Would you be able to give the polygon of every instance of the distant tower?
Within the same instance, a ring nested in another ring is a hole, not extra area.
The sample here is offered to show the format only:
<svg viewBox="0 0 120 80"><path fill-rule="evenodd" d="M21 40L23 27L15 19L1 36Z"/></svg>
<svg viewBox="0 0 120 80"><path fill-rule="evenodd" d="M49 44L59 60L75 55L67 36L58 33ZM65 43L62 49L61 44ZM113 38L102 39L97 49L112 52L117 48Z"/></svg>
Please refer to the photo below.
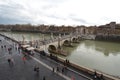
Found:
<svg viewBox="0 0 120 80"><path fill-rule="evenodd" d="M110 34L114 34L115 33L116 23L117 22L111 22L109 25L111 29Z"/></svg>
<svg viewBox="0 0 120 80"><path fill-rule="evenodd" d="M114 30L116 25L116 22L111 22L110 24L110 28Z"/></svg>

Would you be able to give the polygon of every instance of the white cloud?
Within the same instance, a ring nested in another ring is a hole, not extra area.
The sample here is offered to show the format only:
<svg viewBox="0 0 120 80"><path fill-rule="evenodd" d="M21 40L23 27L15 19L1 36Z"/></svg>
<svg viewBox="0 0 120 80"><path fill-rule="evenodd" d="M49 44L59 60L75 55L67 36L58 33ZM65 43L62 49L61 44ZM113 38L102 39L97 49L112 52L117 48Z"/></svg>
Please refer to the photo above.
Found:
<svg viewBox="0 0 120 80"><path fill-rule="evenodd" d="M0 15L7 19L8 17L14 20L15 20L15 17L18 21L21 20L26 21L26 23L37 24L48 24L65 25L97 25L104 24L108 23L112 21L120 22L120 11L118 10L120 6L119 4L119 0L33 0L0 0ZM28 18L28 22L27 20Z"/></svg>

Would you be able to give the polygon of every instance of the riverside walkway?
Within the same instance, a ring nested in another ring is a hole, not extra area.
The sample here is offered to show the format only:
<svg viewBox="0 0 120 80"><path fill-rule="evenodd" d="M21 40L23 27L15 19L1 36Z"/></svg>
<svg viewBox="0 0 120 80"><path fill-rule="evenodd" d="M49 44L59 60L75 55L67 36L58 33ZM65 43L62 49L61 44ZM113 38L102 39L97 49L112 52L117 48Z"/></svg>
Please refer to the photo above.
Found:
<svg viewBox="0 0 120 80"><path fill-rule="evenodd" d="M69 66L62 72L63 67L64 67L62 63L58 62L55 61L55 60L48 58L50 57L44 56L42 55L37 52L33 52L36 54L34 56L28 55L30 56L26 56L26 60L24 61L21 59L24 57L24 53L21 49L20 52L18 49L19 45L12 41L8 39L7 40L3 37L0 37L1 42L0 46L2 46L3 46L3 48L1 47L0 50L0 62L1 60L0 65L0 80L101 80L103 79L95 79L94 76L75 69L73 67L69 67ZM34 70L34 67L35 65L39 66L40 70L38 75ZM8 58L12 58L13 60L13 65L9 65L9 64L7 60ZM7 50L8 48L12 48L11 52L10 54L8 50ZM110 79L113 80L118 80L116 79ZM6 45L6 47L5 49L4 45ZM109 79L105 79L103 80L108 80ZM54 71L53 73L53 69L54 67ZM59 70L56 69L59 68Z"/></svg>

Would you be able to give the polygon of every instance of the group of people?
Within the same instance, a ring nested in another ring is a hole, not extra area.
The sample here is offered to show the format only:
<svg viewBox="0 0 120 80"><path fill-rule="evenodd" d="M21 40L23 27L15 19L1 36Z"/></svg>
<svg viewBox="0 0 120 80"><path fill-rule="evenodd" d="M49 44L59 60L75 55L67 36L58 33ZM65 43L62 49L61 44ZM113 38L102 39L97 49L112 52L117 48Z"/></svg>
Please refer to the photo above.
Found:
<svg viewBox="0 0 120 80"><path fill-rule="evenodd" d="M68 59L67 59L63 62L64 66L68 66L70 63Z"/></svg>
<svg viewBox="0 0 120 80"><path fill-rule="evenodd" d="M12 47L11 47L5 45L1 45L2 50L3 49L6 49L6 52L7 50L9 54L12 54ZM9 48L7 48L7 47L8 47Z"/></svg>
<svg viewBox="0 0 120 80"><path fill-rule="evenodd" d="M55 72L60 72L64 73L65 69L65 67L62 67L58 66L54 68L53 66L53 72L54 72L57 71ZM37 75L39 75L40 69L38 65L35 65L34 67L34 71L35 71ZM47 77L43 76L43 80L46 80L46 78Z"/></svg>
<svg viewBox="0 0 120 80"><path fill-rule="evenodd" d="M1 49L6 49L4 50L8 51L9 54L12 54L12 49L15 49L19 51L20 53L20 47L16 45L18 44L15 44L11 45L13 44L7 45L3 44L5 45L1 45Z"/></svg>
<svg viewBox="0 0 120 80"><path fill-rule="evenodd" d="M12 52L17 50L17 52L18 50L20 54L21 53L21 49L20 45L16 44L18 43L11 42L13 43L8 45L4 44L3 40L0 40L0 42L1 46L0 44L1 50L4 50L9 53L7 54L6 58L7 56L7 61L10 67L13 67L15 63L15 61L13 57L11 56L13 56L12 53ZM34 69L34 70L38 75L40 70L39 67L40 66L35 66ZM22 59L25 64L26 61L26 55L24 53ZM43 76L43 80L46 80L46 78L47 77Z"/></svg>
<svg viewBox="0 0 120 80"><path fill-rule="evenodd" d="M12 48L3 43L3 40L0 40L1 45L1 49L4 50L8 51L9 55L11 52ZM8 60L9 65L13 65L14 60L12 58L8 57L7 62ZM3 44L4 44L4 45L3 46ZM9 47L9 48L8 49L8 47Z"/></svg>
<svg viewBox="0 0 120 80"><path fill-rule="evenodd" d="M58 66L54 68L53 66L53 72L56 72L54 71L59 72L60 72L64 73L66 68L65 66Z"/></svg>
<svg viewBox="0 0 120 80"><path fill-rule="evenodd" d="M11 42L12 43L8 45L3 42L3 40L0 40L1 45L0 45L2 50L9 52L8 53L7 60L10 66L11 64L13 67L14 63L14 59L12 58L12 54L13 50L15 50L19 51L19 54L21 52L20 49L19 45L17 43L13 42L12 42L6 38L3 38L6 40ZM8 43L9 43L9 42L8 41Z"/></svg>

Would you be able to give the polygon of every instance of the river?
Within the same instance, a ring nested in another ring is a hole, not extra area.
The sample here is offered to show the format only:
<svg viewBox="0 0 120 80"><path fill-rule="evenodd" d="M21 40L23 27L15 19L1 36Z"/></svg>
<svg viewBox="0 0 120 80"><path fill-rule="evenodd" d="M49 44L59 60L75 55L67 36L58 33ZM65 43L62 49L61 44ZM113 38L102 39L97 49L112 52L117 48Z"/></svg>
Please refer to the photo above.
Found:
<svg viewBox="0 0 120 80"><path fill-rule="evenodd" d="M70 54L66 57L62 57L65 58L66 58L70 60L70 61L82 66L84 66L92 69L97 70L104 73L116 76L120 76L120 43L110 42L97 41L89 40L85 40L83 41L82 41L78 44L72 44L76 47L72 48L68 47L64 47L64 50L67 50L69 53Z"/></svg>
<svg viewBox="0 0 120 80"><path fill-rule="evenodd" d="M44 35L40 33L36 33L28 32L0 32L0 33L8 36L9 37L13 38L18 41L23 41L23 36L24 38L24 40L27 41L39 40L43 40L43 36L45 39L50 39L51 37L51 35L49 34L44 34ZM54 37L56 37L55 35Z"/></svg>
<svg viewBox="0 0 120 80"><path fill-rule="evenodd" d="M73 46L75 47L63 47L63 49L69 52L68 56L66 57L61 56L61 57L69 59L70 61L75 63L81 66L83 66L93 69L100 71L104 73L116 76L120 76L120 43L110 42L97 41L89 40L83 40L82 42L81 40L79 44L73 43ZM39 33L33 33L17 32L1 32L2 34L4 33L6 35L16 39L16 40L21 41L22 41L23 36L24 34L25 40L37 40L42 39L43 35ZM50 38L50 35L45 35L45 39Z"/></svg>

